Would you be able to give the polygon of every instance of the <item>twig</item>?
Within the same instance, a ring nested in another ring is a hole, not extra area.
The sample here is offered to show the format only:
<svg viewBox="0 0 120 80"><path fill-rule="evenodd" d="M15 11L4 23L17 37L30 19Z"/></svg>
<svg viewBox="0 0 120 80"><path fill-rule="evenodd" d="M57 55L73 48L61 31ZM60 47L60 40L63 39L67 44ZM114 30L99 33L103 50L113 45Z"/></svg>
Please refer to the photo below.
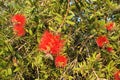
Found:
<svg viewBox="0 0 120 80"><path fill-rule="evenodd" d="M38 80L39 80L39 70L37 66L37 70Z"/></svg>
<svg viewBox="0 0 120 80"><path fill-rule="evenodd" d="M100 80L98 76L94 70L95 69L92 69L94 74L95 74L95 75L97 79L98 80Z"/></svg>
<svg viewBox="0 0 120 80"><path fill-rule="evenodd" d="M82 46L79 51L79 54L81 52L85 45L88 41L89 40L95 36L93 35L91 35L88 37L87 38L83 43Z"/></svg>
<svg viewBox="0 0 120 80"><path fill-rule="evenodd" d="M22 48L27 44L25 43L19 47L18 50L19 52L21 49Z"/></svg>
<svg viewBox="0 0 120 80"><path fill-rule="evenodd" d="M76 57L69 65L68 63L69 67L67 67L61 76L59 80L63 80L65 73L69 71L67 70L71 70L69 69L73 68L77 61Z"/></svg>
<svg viewBox="0 0 120 80"><path fill-rule="evenodd" d="M70 0L68 0L67 10L63 20L59 28L61 28L63 26L67 16L69 12L70 4Z"/></svg>

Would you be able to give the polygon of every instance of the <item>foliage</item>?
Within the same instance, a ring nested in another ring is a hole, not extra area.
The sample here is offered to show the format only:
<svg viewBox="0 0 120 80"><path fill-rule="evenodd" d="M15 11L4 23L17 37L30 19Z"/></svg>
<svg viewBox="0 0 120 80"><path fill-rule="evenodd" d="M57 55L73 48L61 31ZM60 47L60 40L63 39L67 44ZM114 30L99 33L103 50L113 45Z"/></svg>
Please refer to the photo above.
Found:
<svg viewBox="0 0 120 80"><path fill-rule="evenodd" d="M120 69L120 34L120 6L118 0L0 0L0 79L3 80L114 80L114 73ZM63 68L59 68L55 66L54 60L46 56L44 52L38 50L38 45L41 38L45 30L48 30L52 32L61 34L62 39L64 39L66 43L61 53L67 56L68 60L67 65ZM26 32L25 36L18 37L14 34L13 29L13 25L11 19L17 12L26 16L26 23L24 27ZM98 47L96 43L96 38L101 35L106 35L109 41L110 42L103 47ZM115 22L115 26L113 30L109 31L104 27L108 22ZM107 51L105 46L112 47L113 51Z"/></svg>

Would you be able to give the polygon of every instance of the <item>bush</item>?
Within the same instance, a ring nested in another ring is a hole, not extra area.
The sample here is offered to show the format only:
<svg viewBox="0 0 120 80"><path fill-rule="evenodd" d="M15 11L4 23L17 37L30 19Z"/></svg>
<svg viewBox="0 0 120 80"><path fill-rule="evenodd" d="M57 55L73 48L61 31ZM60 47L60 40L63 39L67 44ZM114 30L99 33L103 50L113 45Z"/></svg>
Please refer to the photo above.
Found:
<svg viewBox="0 0 120 80"><path fill-rule="evenodd" d="M115 80L120 80L119 76L120 72L118 72L120 68L120 34L120 8L119 1L111 0L5 0L0 1L0 10L1 8L0 15L0 72L0 79L3 80ZM45 31L49 31L45 37ZM41 44L43 44L42 46L41 48Z"/></svg>

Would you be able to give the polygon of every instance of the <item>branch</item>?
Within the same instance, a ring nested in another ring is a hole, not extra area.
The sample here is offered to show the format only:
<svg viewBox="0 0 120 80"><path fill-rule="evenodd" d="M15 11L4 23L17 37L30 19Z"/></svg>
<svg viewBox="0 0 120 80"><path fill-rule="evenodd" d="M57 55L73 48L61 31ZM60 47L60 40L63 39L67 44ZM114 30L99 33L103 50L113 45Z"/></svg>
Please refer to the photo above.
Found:
<svg viewBox="0 0 120 80"><path fill-rule="evenodd" d="M100 80L98 76L94 70L95 69L92 69L94 74L95 74L95 75L97 79L98 80Z"/></svg>
<svg viewBox="0 0 120 80"><path fill-rule="evenodd" d="M61 28L64 24L67 16L69 12L70 4L70 0L68 0L67 10L63 20L59 28Z"/></svg>

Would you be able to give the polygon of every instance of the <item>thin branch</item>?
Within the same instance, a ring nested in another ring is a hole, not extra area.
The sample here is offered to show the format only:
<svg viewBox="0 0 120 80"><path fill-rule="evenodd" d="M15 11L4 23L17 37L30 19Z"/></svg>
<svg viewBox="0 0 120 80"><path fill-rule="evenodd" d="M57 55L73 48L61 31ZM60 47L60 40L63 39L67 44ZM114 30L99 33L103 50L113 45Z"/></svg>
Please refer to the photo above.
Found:
<svg viewBox="0 0 120 80"><path fill-rule="evenodd" d="M19 51L27 44L25 43L19 47L18 50Z"/></svg>
<svg viewBox="0 0 120 80"><path fill-rule="evenodd" d="M74 66L75 64L76 66L77 60L78 59L74 59L71 63L67 64L69 65L62 74L59 80L63 80L64 76L66 73L67 72L73 68Z"/></svg>
<svg viewBox="0 0 120 80"><path fill-rule="evenodd" d="M37 70L38 80L39 80L39 68L37 66Z"/></svg>
<svg viewBox="0 0 120 80"><path fill-rule="evenodd" d="M95 75L97 79L98 80L100 80L98 76L94 70L95 69L92 69L94 74L95 74Z"/></svg>
<svg viewBox="0 0 120 80"><path fill-rule="evenodd" d="M70 0L68 0L67 10L63 20L59 28L61 28L64 24L67 16L69 12L70 4Z"/></svg>
<svg viewBox="0 0 120 80"><path fill-rule="evenodd" d="M83 41L82 46L79 51L80 54L81 52L85 46L88 41L89 40L94 37L94 35L90 35L90 37L89 35L85 41Z"/></svg>

